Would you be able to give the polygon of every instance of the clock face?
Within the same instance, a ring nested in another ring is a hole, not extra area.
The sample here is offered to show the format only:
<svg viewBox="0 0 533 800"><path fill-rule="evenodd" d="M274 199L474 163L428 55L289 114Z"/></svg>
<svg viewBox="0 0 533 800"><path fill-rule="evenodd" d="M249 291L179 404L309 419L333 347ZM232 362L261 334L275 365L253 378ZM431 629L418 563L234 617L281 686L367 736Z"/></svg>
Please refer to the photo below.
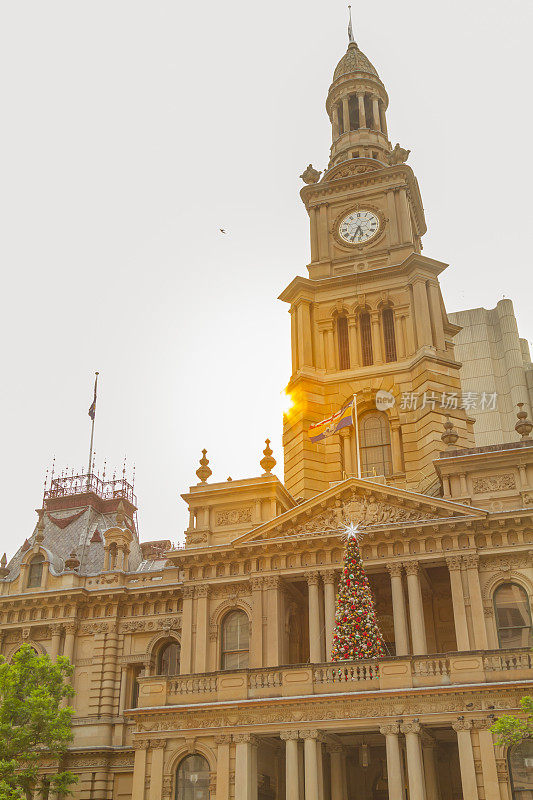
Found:
<svg viewBox="0 0 533 800"><path fill-rule="evenodd" d="M380 222L378 216L374 213L368 210L361 209L352 212L343 218L339 226L339 234L342 240L350 244L360 244L368 241L375 237L379 230L380 226Z"/></svg>

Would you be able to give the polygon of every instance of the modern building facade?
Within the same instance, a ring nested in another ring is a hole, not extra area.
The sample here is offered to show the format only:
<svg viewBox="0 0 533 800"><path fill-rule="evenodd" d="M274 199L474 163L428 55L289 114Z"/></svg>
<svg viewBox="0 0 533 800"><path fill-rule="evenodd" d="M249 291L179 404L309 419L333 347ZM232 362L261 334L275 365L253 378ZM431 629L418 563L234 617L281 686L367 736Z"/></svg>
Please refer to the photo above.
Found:
<svg viewBox="0 0 533 800"><path fill-rule="evenodd" d="M292 372L288 386L294 405L284 418L284 483L273 474L275 463L268 441L256 477L213 484L205 450L193 486L182 496L191 513L183 547L173 549L169 541L138 542L135 494L125 477L107 482L93 475L54 477L39 510L37 528L0 572L1 651L8 659L26 641L40 653L67 655L75 664L74 740L65 763L79 775L75 800L501 800L527 800L533 792L528 748L509 753L495 744L489 728L500 714L514 712L533 685L531 608L533 597L533 441L526 406L517 407L516 427L495 421L493 440L480 447L461 381L461 362L454 344L462 320L447 315L438 281L447 264L421 254L426 225L418 183L403 148L390 144L387 129L388 94L374 66L352 41L335 70L326 105L332 128L331 160L324 175L308 166L301 195L310 220L311 256L307 277L295 277L281 295L291 312ZM384 660L341 664L330 661L335 619L335 588L342 562L344 525L359 523L366 532L361 547L388 653ZM360 447L352 426L313 444L308 427L341 408L356 394ZM59 766L43 758L44 777ZM518 402L511 377L509 407Z"/></svg>

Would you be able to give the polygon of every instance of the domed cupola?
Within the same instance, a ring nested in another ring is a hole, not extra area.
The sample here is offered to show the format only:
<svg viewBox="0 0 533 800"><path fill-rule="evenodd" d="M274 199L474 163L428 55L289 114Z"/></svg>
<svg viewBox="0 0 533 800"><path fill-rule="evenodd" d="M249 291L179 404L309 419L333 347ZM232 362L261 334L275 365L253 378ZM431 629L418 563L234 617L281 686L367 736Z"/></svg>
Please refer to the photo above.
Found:
<svg viewBox="0 0 533 800"><path fill-rule="evenodd" d="M336 67L326 102L326 108L332 124L332 144L329 168L347 159L356 158L369 158L387 165L391 147L388 138L386 120L386 110L388 106L388 96L384 86L375 68L353 39L352 26L350 17L348 49Z"/></svg>

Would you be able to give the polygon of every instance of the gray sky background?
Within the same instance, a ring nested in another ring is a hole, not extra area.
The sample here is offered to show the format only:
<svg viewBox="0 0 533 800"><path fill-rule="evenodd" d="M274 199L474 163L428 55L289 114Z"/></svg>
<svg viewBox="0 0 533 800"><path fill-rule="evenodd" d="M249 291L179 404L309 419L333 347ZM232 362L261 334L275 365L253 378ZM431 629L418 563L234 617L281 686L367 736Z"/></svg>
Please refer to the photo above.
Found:
<svg viewBox="0 0 533 800"><path fill-rule="evenodd" d="M86 467L93 371L101 371L96 434L97 463L121 468L124 455L136 465L141 539L181 538L187 511L178 495L194 483L201 448L207 446L215 481L257 474L265 437L270 436L282 478L281 393L290 373L289 314L276 297L295 274L305 274L309 253L307 216L299 197L301 172L310 161L321 170L327 163L331 132L324 105L333 70L347 48L345 3L313 0L201 2L4 1L0 6L0 101L2 109L0 195L2 390L0 397L2 522L0 548L11 555L34 528L45 472L55 454L58 467ZM530 79L533 8L529 0L450 0L446 3L383 0L380 4L353 4L356 40L377 69L389 93L388 127L392 141L411 149L410 163L419 178L428 224L423 253L451 264L441 280L448 310L493 305L505 294L514 301L522 337L533 339L531 308L532 184Z"/></svg>

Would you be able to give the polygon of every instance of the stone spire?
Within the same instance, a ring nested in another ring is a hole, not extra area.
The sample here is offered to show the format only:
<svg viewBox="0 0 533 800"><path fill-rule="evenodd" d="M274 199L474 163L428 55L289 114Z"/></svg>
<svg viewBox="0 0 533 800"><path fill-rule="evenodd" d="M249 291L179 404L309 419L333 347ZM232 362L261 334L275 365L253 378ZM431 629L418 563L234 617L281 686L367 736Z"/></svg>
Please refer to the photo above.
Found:
<svg viewBox="0 0 533 800"><path fill-rule="evenodd" d="M0 579L5 577L9 574L9 570L7 568L7 558L6 553L4 553L0 561Z"/></svg>

